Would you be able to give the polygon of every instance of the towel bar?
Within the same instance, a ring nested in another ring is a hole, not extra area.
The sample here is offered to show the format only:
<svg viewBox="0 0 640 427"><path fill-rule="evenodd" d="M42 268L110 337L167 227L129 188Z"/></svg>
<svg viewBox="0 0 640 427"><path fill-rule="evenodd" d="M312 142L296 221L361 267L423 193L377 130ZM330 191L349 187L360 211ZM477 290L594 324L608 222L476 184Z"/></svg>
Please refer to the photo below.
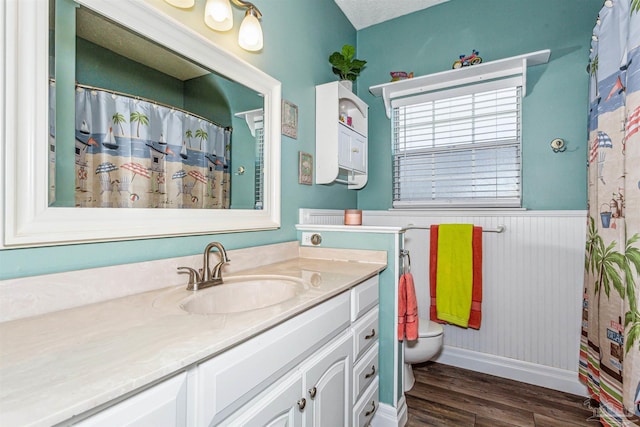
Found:
<svg viewBox="0 0 640 427"><path fill-rule="evenodd" d="M412 224L410 224L400 230L402 232L409 230L417 230L415 229L424 230L430 230L430 226L416 226ZM490 228L483 228L483 232L501 233L505 231L507 228L503 225L498 225L497 227L492 229Z"/></svg>

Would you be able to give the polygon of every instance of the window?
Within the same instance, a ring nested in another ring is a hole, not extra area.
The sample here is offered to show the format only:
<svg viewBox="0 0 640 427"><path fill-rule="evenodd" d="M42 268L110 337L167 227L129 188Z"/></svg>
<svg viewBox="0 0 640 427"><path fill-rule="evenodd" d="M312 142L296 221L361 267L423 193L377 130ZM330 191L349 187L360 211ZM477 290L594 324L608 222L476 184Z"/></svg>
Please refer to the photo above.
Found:
<svg viewBox="0 0 640 427"><path fill-rule="evenodd" d="M491 82L392 100L393 166L393 207L434 207L443 206L466 207L519 207L521 203L521 87L515 86L507 78L506 82Z"/></svg>

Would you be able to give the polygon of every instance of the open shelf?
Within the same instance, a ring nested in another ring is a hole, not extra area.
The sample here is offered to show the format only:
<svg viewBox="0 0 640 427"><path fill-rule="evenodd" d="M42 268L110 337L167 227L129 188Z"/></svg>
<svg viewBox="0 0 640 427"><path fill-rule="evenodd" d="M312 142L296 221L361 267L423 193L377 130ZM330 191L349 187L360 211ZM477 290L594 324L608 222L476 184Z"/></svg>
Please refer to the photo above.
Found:
<svg viewBox="0 0 640 427"><path fill-rule="evenodd" d="M526 67L547 63L549 59L551 51L547 49L539 51L503 59L457 69L453 69L441 72L413 78L371 86L369 90L372 95L383 97L387 117L390 117L392 99L454 87L485 81L515 76L522 76L522 96L526 95Z"/></svg>

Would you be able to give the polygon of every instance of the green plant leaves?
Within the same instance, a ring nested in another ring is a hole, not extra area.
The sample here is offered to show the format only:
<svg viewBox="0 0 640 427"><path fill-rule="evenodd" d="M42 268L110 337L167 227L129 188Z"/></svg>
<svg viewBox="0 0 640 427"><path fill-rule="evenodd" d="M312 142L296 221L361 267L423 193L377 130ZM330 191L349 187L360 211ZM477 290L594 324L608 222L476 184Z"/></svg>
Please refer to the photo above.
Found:
<svg viewBox="0 0 640 427"><path fill-rule="evenodd" d="M353 58L355 54L355 48L350 45L343 45L341 52L333 52L328 59L332 66L332 71L343 80L355 81L366 64L366 61Z"/></svg>

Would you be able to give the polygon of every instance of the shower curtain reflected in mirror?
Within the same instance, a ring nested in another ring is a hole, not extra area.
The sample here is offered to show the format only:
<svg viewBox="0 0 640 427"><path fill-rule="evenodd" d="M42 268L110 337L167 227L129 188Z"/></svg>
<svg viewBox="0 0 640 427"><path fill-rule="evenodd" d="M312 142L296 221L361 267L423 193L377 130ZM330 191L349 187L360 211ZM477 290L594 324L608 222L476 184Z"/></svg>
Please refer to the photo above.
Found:
<svg viewBox="0 0 640 427"><path fill-rule="evenodd" d="M600 12L595 28L589 67L591 77L590 88L588 199L589 213L585 265L585 277L579 375L588 387L594 412L594 420L606 426L636 425L640 423L640 316L638 301L640 293L640 0L615 0L606 3Z"/></svg>
<svg viewBox="0 0 640 427"><path fill-rule="evenodd" d="M140 208L191 208L228 209L230 204L230 156L231 130L194 115L146 100L78 85L76 92L75 167L75 203L79 207Z"/></svg>

